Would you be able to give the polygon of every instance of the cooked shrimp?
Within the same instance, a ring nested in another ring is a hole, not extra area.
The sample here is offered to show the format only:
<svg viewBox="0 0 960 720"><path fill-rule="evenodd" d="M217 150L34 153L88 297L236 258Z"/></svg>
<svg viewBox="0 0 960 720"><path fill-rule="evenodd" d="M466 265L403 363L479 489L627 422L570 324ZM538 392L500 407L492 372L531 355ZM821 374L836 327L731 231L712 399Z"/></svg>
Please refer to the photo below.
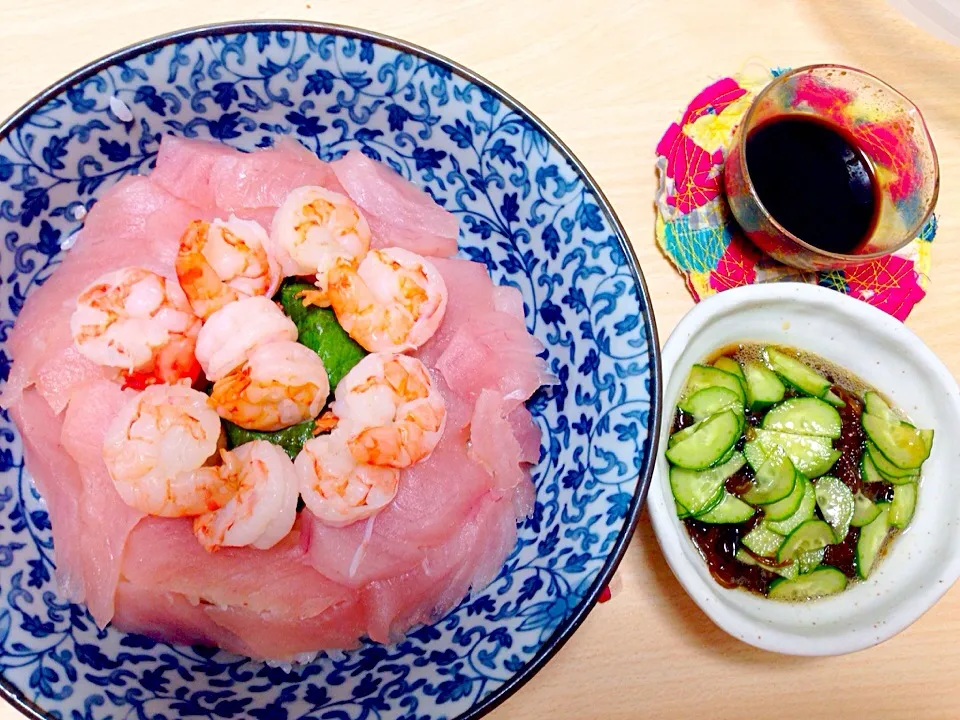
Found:
<svg viewBox="0 0 960 720"><path fill-rule="evenodd" d="M420 360L406 355L386 353L374 353L361 360L339 383L331 408L338 418L338 427L346 434L345 443L357 462L380 466L403 468L422 460L432 452L441 437L446 417L446 410L443 398L433 386L426 368Z"/></svg>
<svg viewBox="0 0 960 720"><path fill-rule="evenodd" d="M228 303L243 297L272 296L280 282L280 266L267 254L268 236L262 226L254 221L242 220L231 215L227 221L217 219L210 222L197 220L191 223L182 237L176 262L176 274L195 314L204 319Z"/></svg>
<svg viewBox="0 0 960 720"><path fill-rule="evenodd" d="M183 385L152 385L130 399L108 426L102 452L106 467L122 499L129 505L147 514L169 517L193 516L219 508L229 499L231 491L220 479L216 468L208 466L208 461L214 457L221 442L221 420L208 404L206 395Z"/></svg>
<svg viewBox="0 0 960 720"><path fill-rule="evenodd" d="M207 319L199 333L196 345L196 356L207 378L212 381L217 381L243 364L253 349L258 345L281 340L296 341L298 334L296 326L275 303L265 297L257 296L238 300L230 303L214 313Z"/></svg>
<svg viewBox="0 0 960 720"><path fill-rule="evenodd" d="M220 416L242 427L253 430L270 431L278 430L317 416L329 394L329 380L322 360L312 349L293 341L283 340L259 345L250 352L245 363L221 378L214 384L210 401Z"/></svg>
<svg viewBox="0 0 960 720"><path fill-rule="evenodd" d="M333 527L342 527L374 515L391 502L397 493L400 470L358 463L347 447L346 436L340 429L331 433L310 439L303 446L294 463L299 483L299 491L307 508L323 523Z"/></svg>
<svg viewBox="0 0 960 720"><path fill-rule="evenodd" d="M319 291L313 300L324 307L328 272L339 259L354 268L370 247L370 228L356 205L347 197L318 186L305 186L293 190L274 214L270 236L272 250L285 276L315 276Z"/></svg>
<svg viewBox="0 0 960 720"><path fill-rule="evenodd" d="M71 317L70 329L78 351L97 364L120 369L131 385L140 388L155 382L171 383L183 378L195 379L200 371L194 355L195 342L202 322L192 311L177 283L153 272L139 267L127 267L104 275L79 294L76 309Z"/></svg>
<svg viewBox="0 0 960 720"><path fill-rule="evenodd" d="M338 262L329 275L328 297L341 325L353 339L370 352L386 351L402 352L419 348L436 332L444 316L448 295L444 280L435 267L423 257L401 248L387 248L369 252L356 270L347 263Z"/></svg>
<svg viewBox="0 0 960 720"><path fill-rule="evenodd" d="M203 546L211 552L223 547L240 547L249 545L258 549L268 549L276 544L290 532L295 521L298 492L298 482L293 463L280 447L263 440L256 440L244 444L231 451L221 451L223 463L219 469L220 480L231 490L231 498L221 508L201 515L194 520L194 532Z"/></svg>

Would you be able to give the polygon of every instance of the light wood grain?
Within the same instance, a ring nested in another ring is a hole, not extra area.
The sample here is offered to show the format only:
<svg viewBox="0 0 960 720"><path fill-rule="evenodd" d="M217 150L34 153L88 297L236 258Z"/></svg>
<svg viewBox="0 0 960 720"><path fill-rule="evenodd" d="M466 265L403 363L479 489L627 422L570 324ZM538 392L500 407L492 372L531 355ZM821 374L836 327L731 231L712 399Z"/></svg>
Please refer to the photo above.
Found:
<svg viewBox="0 0 960 720"><path fill-rule="evenodd" d="M359 26L408 39L465 64L516 96L565 140L598 180L624 222L649 284L662 341L692 304L682 282L653 244L653 148L663 130L687 100L709 80L737 70L751 57L787 67L816 62L839 62L861 67L882 77L911 97L925 113L941 159L940 230L934 252L932 291L907 322L958 376L960 372L960 285L956 280L960 265L960 50L923 34L878 0L467 0L270 0L30 0L0 0L0 116L5 116L44 87L79 66L117 48L160 33L209 22L254 18L300 18ZM881 646L852 656L828 659L796 659L763 653L727 637L694 606L666 567L645 515L620 570L624 588L613 602L597 608L563 650L524 688L491 716L498 719L663 718L817 717L848 718L957 718L960 714L960 590L955 589L915 625ZM2 708L0 719L17 717L13 709Z"/></svg>

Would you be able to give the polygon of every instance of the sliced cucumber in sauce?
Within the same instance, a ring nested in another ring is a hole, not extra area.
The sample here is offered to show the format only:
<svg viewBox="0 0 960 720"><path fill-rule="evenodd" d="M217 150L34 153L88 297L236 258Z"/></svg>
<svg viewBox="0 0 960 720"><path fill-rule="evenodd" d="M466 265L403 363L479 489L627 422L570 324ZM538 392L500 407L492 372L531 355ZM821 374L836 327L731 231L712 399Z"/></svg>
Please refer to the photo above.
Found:
<svg viewBox="0 0 960 720"><path fill-rule="evenodd" d="M725 480L739 470L745 462L742 454L735 453L733 457L722 465L702 471L694 471L678 467L670 468L670 484L675 500L690 513L695 515L704 512L718 504L723 498Z"/></svg>
<svg viewBox="0 0 960 720"><path fill-rule="evenodd" d="M874 467L881 477L883 481L895 484L902 484L916 481L919 477L919 469L902 469L891 463L873 443L867 441L866 446L866 451Z"/></svg>
<svg viewBox="0 0 960 720"><path fill-rule="evenodd" d="M878 506L859 492L854 495L854 513L850 524L854 527L862 527L871 523L881 512Z"/></svg>
<svg viewBox="0 0 960 720"><path fill-rule="evenodd" d="M782 450L776 448L756 471L752 487L741 496L746 502L757 505L762 505L774 503L787 497L792 492L797 481L797 474L790 460Z"/></svg>
<svg viewBox="0 0 960 720"><path fill-rule="evenodd" d="M823 567L806 574L799 575L795 578L779 580L773 582L768 593L768 598L777 600L794 601L809 600L824 597L842 592L847 587L847 578L840 570L830 567Z"/></svg>
<svg viewBox="0 0 960 720"><path fill-rule="evenodd" d="M932 446L933 430L920 430L909 423L897 420L885 420L875 415L864 413L861 417L861 422L866 435L883 456L893 465L904 470L917 470L929 456Z"/></svg>
<svg viewBox="0 0 960 720"><path fill-rule="evenodd" d="M886 503L881 503L877 505L880 511L875 519L867 525L861 528L860 534L856 548L856 566L859 577L863 579L867 579L875 566L877 558L885 543L890 530L889 515L890 506Z"/></svg>
<svg viewBox="0 0 960 720"><path fill-rule="evenodd" d="M774 371L784 380L799 391L814 397L821 397L830 390L831 384L828 380L802 362L771 347L766 347L765 351L766 357Z"/></svg>
<svg viewBox="0 0 960 720"><path fill-rule="evenodd" d="M833 439L840 437L841 431L841 418L836 409L821 399L804 397L789 399L772 408L763 419L762 425L763 429L812 436L818 436Z"/></svg>
<svg viewBox="0 0 960 720"><path fill-rule="evenodd" d="M864 407L866 412L879 418L886 422L895 422L901 420L896 415L888 403L876 391L867 391L864 397Z"/></svg>
<svg viewBox="0 0 960 720"><path fill-rule="evenodd" d="M747 462L755 472L761 467L766 460L769 454L767 450L756 440L752 440L745 443L743 452Z"/></svg>
<svg viewBox="0 0 960 720"><path fill-rule="evenodd" d="M700 421L695 423L672 434L668 440L668 447L672 447L679 442L692 435L698 430L705 420Z"/></svg>
<svg viewBox="0 0 960 720"><path fill-rule="evenodd" d="M742 396L725 387L714 386L697 391L687 402L688 411L698 421L729 409L741 413L743 412L743 403Z"/></svg>
<svg viewBox="0 0 960 720"><path fill-rule="evenodd" d="M705 365L694 365L689 375L678 406L682 411L689 412L688 401L700 390L711 387L724 387L736 393L745 401L745 397L740 379L736 376L714 367Z"/></svg>
<svg viewBox="0 0 960 720"><path fill-rule="evenodd" d="M756 510L751 506L732 494L724 492L719 503L707 511L698 515L694 518L704 523L719 524L738 524L747 521L755 514Z"/></svg>
<svg viewBox="0 0 960 720"><path fill-rule="evenodd" d="M785 393L785 386L774 372L762 365L749 361L743 364L744 375L746 380L747 396L747 401L750 407L755 410L769 406L781 401Z"/></svg>
<svg viewBox="0 0 960 720"><path fill-rule="evenodd" d="M743 418L733 411L727 410L709 418L691 435L666 450L666 457L671 463L679 467L692 470L702 470L718 463L736 445L742 430Z"/></svg>
<svg viewBox="0 0 960 720"><path fill-rule="evenodd" d="M748 548L754 553L761 556L774 558L784 541L784 537L770 530L762 524L759 524L742 538L741 543Z"/></svg>
<svg viewBox="0 0 960 720"><path fill-rule="evenodd" d="M914 514L917 500L918 487L916 483L909 483L895 486L894 495L890 504L889 515L889 522L891 526L900 529L905 528L910 522Z"/></svg>
<svg viewBox="0 0 960 720"><path fill-rule="evenodd" d="M835 538L832 528L825 521L813 519L805 522L798 526L786 539L778 551L778 560L782 562L793 559L802 553L823 548L835 542Z"/></svg>
<svg viewBox="0 0 960 720"><path fill-rule="evenodd" d="M713 364L714 367L735 376L740 380L742 388L746 393L746 382L743 370L739 362L732 358L724 356L717 359Z"/></svg>
<svg viewBox="0 0 960 720"><path fill-rule="evenodd" d="M801 477L804 492L797 510L788 518L778 521L765 520L764 525L772 531L784 536L788 535L802 523L814 518L816 504L815 491L812 483L805 478Z"/></svg>
<svg viewBox="0 0 960 720"><path fill-rule="evenodd" d="M797 472L793 489L789 495L778 501L762 506L767 521L781 521L793 516L800 506L805 493L806 483L805 479Z"/></svg>
<svg viewBox="0 0 960 720"><path fill-rule="evenodd" d="M745 564L761 567L784 578L790 579L796 577L799 573L799 569L798 564L792 562L783 566L767 564L757 560L749 553L741 548L735 555L736 560Z"/></svg>
<svg viewBox="0 0 960 720"><path fill-rule="evenodd" d="M839 457L841 452L833 449L831 440L821 437L800 435L761 429L757 429L754 437L765 449L769 451L775 448L782 448L797 470L809 478L817 477L829 471Z"/></svg>
<svg viewBox="0 0 960 720"><path fill-rule="evenodd" d="M807 574L819 567L822 562L827 548L821 548L819 549L800 553L795 561L798 566L798 570L800 574Z"/></svg>
<svg viewBox="0 0 960 720"><path fill-rule="evenodd" d="M853 494L847 486L837 478L832 476L823 476L815 482L815 492L817 505L824 520L830 525L834 532L835 542L842 542L848 532L855 508L855 504Z"/></svg>

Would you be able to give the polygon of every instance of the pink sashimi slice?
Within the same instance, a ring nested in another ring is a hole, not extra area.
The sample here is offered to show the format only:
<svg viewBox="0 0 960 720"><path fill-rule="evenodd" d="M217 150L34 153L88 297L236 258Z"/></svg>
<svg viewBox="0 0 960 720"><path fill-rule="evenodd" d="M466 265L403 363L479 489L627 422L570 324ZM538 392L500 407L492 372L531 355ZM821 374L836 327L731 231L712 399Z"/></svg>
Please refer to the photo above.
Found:
<svg viewBox="0 0 960 720"><path fill-rule="evenodd" d="M529 517L533 513L536 501L536 488L531 478L527 476L516 486L512 500L516 519L519 521Z"/></svg>
<svg viewBox="0 0 960 720"><path fill-rule="evenodd" d="M56 563L56 576L60 590L66 598L73 602L82 602L84 598L83 565L79 505L81 486L80 472L76 462L64 450L60 443L62 419L57 417L36 391L31 389L24 392L21 401L11 409L11 415L20 432L24 448L24 461L42 498L46 504L52 530Z"/></svg>
<svg viewBox="0 0 960 720"><path fill-rule="evenodd" d="M508 412L502 395L494 390L482 389L477 399L470 427L470 445L467 454L486 469L493 477L493 495L498 499L510 493L527 475L527 462L524 458L524 451L508 419Z"/></svg>
<svg viewBox="0 0 960 720"><path fill-rule="evenodd" d="M174 197L145 177L126 177L108 190L91 210L75 246L68 251L52 277L40 287L32 290L10 335L7 350L13 361L13 367L0 402L5 408L15 403L21 392L35 383L58 413L65 407L74 388L97 375L90 363L78 359L69 328L69 320L76 307L76 298L83 289L103 274L127 266L138 265L175 279L174 262L183 230L192 218L203 217L204 211Z"/></svg>
<svg viewBox="0 0 960 720"><path fill-rule="evenodd" d="M129 506L120 498L108 473L101 454L106 428L129 396L130 391L122 391L119 385L105 380L99 380L88 384L76 392L64 415L61 442L65 450L76 462L79 468L82 488L79 499L79 535L73 540L82 554L83 564L84 594L88 608L99 626L104 628L114 614L114 599L127 537L144 515Z"/></svg>
<svg viewBox="0 0 960 720"><path fill-rule="evenodd" d="M343 192L331 167L293 139L281 139L275 147L248 153L214 142L165 136L161 143L156 169L151 177L170 193L204 207L216 207L223 216L232 212L242 216L249 210L278 207L292 189L307 185L319 185L331 190Z"/></svg>
<svg viewBox="0 0 960 720"><path fill-rule="evenodd" d="M402 575L371 583L361 592L367 618L367 631L370 638L379 642L394 642L415 625L434 622L451 609L466 595L471 586L479 591L494 578L515 543L516 531L514 509L511 502L496 502L488 496L477 504L458 526L456 532L440 545L429 549L422 564Z"/></svg>
<svg viewBox="0 0 960 720"><path fill-rule="evenodd" d="M249 649L232 633L215 623L205 610L205 606L193 604L179 594L158 590L154 587L143 587L123 580L118 584L116 598L116 611L111 624L119 630L143 635L165 643L176 643L187 645L220 646L242 655L249 654Z"/></svg>
<svg viewBox="0 0 960 720"><path fill-rule="evenodd" d="M445 387L440 379L434 379L445 400L447 413L446 426L440 441L429 457L401 471L399 489L393 502L378 515L373 532L391 539L395 542L418 547L425 547L443 542L468 513L470 508L493 487L493 478L482 465L469 457L467 450L472 403L456 397Z"/></svg>
<svg viewBox="0 0 960 720"><path fill-rule="evenodd" d="M306 619L320 614L351 596L347 590L319 574L305 562L305 549L300 540L300 523L277 545L266 551L252 548L224 548L212 553L203 548L192 531L192 518L170 519L147 517L130 533L122 566L123 577L138 585L181 594L192 602L243 608L275 618Z"/></svg>
<svg viewBox="0 0 960 720"><path fill-rule="evenodd" d="M443 257L449 257L455 255L458 251L457 238L443 237L405 228L383 220L372 215L366 216L371 232L371 248L375 249L391 247L399 247L424 256Z"/></svg>
<svg viewBox="0 0 960 720"><path fill-rule="evenodd" d="M219 643L221 647L260 660L296 661L300 655L327 649L346 650L356 648L364 631L364 619L363 608L354 596L316 616L303 620L275 618L241 608L221 608L209 605L204 608L207 615L220 627L239 638L242 647L235 648L228 644Z"/></svg>
<svg viewBox="0 0 960 720"><path fill-rule="evenodd" d="M348 195L368 216L372 216L406 230L454 240L458 237L458 222L456 217L436 203L430 195L392 170L387 164L372 160L357 150L351 150L343 157L331 163L331 167Z"/></svg>
<svg viewBox="0 0 960 720"><path fill-rule="evenodd" d="M321 574L349 588L358 588L373 580L381 579L402 573L417 565L423 559L423 551L416 545L377 532L378 516L345 527L335 528L321 523L307 510L303 510L301 516L306 537L306 547L310 564Z"/></svg>
<svg viewBox="0 0 960 720"><path fill-rule="evenodd" d="M429 367L434 367L437 360L446 349L457 330L470 322L472 317L494 311L493 290L494 286L483 264L460 259L445 259L435 258L430 261L437 269L443 278L448 291L448 301L442 324L436 333L416 354Z"/></svg>
<svg viewBox="0 0 960 720"><path fill-rule="evenodd" d="M536 356L544 346L527 332L525 325L515 316L496 311L485 314L476 314L454 333L442 355L436 359L435 365L453 392L465 398L476 398L483 389L498 390L511 407L515 407L531 396L541 385L554 383L556 379L549 371L545 359Z"/></svg>
<svg viewBox="0 0 960 720"><path fill-rule="evenodd" d="M540 428L534 421L532 416L525 406L521 405L513 409L507 416L512 433L521 447L520 461L532 465L538 463L540 458L540 446L542 435Z"/></svg>

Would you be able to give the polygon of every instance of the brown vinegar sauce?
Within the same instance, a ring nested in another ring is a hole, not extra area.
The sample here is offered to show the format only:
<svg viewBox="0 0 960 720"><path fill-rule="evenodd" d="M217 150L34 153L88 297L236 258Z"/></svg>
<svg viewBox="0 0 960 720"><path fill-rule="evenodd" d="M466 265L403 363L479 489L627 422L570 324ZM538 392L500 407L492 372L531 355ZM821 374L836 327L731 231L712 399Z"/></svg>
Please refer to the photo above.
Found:
<svg viewBox="0 0 960 720"><path fill-rule="evenodd" d="M833 391L846 403L837 410L841 418L841 434L833 443L835 449L841 452L840 458L826 474L833 475L847 485L854 494L860 492L874 502L892 500L893 485L888 483L864 483L859 469L866 441L860 419L863 408L862 396L868 391L880 392L844 369L813 354L783 346L773 346L821 373L831 382ZM757 511L751 519L741 524L708 524L689 518L682 520L688 534L707 564L713 578L724 588L740 588L765 596L772 582L780 576L761 567L740 562L735 556L740 541L763 517L762 511ZM855 562L856 548L861 528L851 527L843 541L827 547L822 564L836 567L852 581L858 581ZM763 365L762 350L769 345L742 343L722 348L704 360L702 364L711 364L721 357L729 357L742 363L749 360ZM751 487L754 471L746 464L725 482L725 489L732 494L741 495ZM692 417L677 408L671 432L675 432L694 423ZM753 412L747 409L745 414L748 425L759 428L766 411ZM891 530L876 562L881 561L899 530ZM788 387L784 399L802 395ZM745 440L742 436L736 449L741 450ZM765 557L764 563L777 564Z"/></svg>

